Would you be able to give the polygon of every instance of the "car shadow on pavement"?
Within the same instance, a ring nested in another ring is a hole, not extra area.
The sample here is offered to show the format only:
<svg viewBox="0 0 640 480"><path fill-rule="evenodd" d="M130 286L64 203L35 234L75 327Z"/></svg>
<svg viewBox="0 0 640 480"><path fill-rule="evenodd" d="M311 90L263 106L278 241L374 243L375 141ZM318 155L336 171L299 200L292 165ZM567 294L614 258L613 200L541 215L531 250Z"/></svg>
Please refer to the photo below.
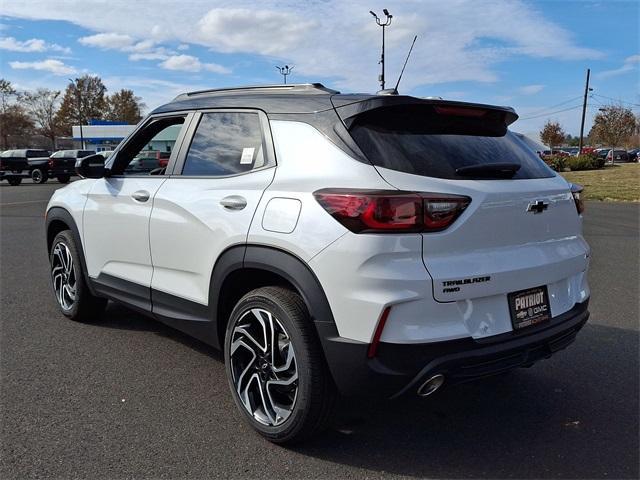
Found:
<svg viewBox="0 0 640 480"><path fill-rule="evenodd" d="M186 346L202 354L209 356L218 361L223 362L223 357L222 352L192 337L149 317L114 302L109 302L107 309L99 320L95 322L96 326L120 330L141 331L152 332L156 334L181 343Z"/></svg>
<svg viewBox="0 0 640 480"><path fill-rule="evenodd" d="M461 478L465 477L500 478L638 478L638 405L638 332L588 324L569 349L528 369L520 369L507 374L445 389L428 398L410 397L395 401L375 402L366 399L342 401L338 411L336 427L313 441L295 448L302 454L376 471L420 477Z"/></svg>
<svg viewBox="0 0 640 480"><path fill-rule="evenodd" d="M527 369L522 369L471 383L448 387L426 399L411 396L392 401L352 398L339 400L332 426L325 432L302 444L286 448L297 454L377 472L420 477L467 478L638 478L639 446L638 435L639 381L638 332L591 324L587 325L568 349ZM219 362L223 361L221 352L178 331L123 307L111 303L97 326L117 329L152 332L183 344Z"/></svg>

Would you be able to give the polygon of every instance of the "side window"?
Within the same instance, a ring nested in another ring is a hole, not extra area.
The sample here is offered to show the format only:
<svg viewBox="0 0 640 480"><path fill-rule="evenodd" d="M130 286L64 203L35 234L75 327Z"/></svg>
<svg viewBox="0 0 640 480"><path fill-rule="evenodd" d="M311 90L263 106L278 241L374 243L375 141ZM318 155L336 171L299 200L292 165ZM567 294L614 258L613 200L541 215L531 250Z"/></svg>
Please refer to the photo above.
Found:
<svg viewBox="0 0 640 480"><path fill-rule="evenodd" d="M244 173L265 166L267 162L263 146L262 132L259 115L255 113L235 112L212 112L203 114L197 127L187 154L181 175L194 176L223 176Z"/></svg>
<svg viewBox="0 0 640 480"><path fill-rule="evenodd" d="M152 121L135 134L119 152L112 167L113 175L163 175L168 164L170 153L173 149L185 121L186 116L179 116L175 117L164 117Z"/></svg>

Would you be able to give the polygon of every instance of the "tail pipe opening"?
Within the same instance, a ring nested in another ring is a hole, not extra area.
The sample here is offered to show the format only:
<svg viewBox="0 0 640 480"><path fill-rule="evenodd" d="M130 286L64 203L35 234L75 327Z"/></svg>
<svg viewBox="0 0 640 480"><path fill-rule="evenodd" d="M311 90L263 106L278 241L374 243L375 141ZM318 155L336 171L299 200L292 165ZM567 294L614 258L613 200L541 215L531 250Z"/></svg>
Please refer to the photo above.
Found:
<svg viewBox="0 0 640 480"><path fill-rule="evenodd" d="M417 390L417 394L422 397L426 397L432 394L438 390L444 383L445 379L444 375L440 374L436 374L428 379L423 383L420 386Z"/></svg>

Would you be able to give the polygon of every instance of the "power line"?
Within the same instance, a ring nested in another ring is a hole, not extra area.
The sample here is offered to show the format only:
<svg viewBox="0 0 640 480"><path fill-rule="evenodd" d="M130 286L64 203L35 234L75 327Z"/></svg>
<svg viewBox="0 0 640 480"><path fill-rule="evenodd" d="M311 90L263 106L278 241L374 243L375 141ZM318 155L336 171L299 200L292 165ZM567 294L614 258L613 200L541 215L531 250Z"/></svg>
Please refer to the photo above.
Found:
<svg viewBox="0 0 640 480"><path fill-rule="evenodd" d="M543 108L530 113L536 115L540 114L543 115L545 111L546 112L558 107L566 104L576 100L582 98L582 96L578 96L551 106Z"/></svg>
<svg viewBox="0 0 640 480"><path fill-rule="evenodd" d="M542 113L543 114L535 115L533 116L520 118L520 120L526 120L538 118L568 111L573 110L578 108L582 108L582 104L578 105L576 105L571 107L555 111Z"/></svg>
<svg viewBox="0 0 640 480"><path fill-rule="evenodd" d="M640 106L640 104L624 100L614 98L603 95L593 93L592 96L593 95L610 100L636 106Z"/></svg>

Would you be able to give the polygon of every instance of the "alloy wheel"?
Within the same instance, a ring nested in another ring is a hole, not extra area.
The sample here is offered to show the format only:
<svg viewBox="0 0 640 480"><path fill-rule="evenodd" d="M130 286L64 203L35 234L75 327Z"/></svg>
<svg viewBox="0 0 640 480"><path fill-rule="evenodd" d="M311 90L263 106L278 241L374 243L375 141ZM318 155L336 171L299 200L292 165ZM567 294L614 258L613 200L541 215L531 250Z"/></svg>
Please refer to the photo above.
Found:
<svg viewBox="0 0 640 480"><path fill-rule="evenodd" d="M73 306L76 300L76 279L73 260L71 253L67 245L62 242L58 242L54 247L52 257L51 272L54 290L59 304L65 310L70 310Z"/></svg>
<svg viewBox="0 0 640 480"><path fill-rule="evenodd" d="M280 321L269 311L259 308L253 308L243 313L236 322L232 334L230 348L230 362L233 384L239 398L247 413L258 422L267 426L278 426L285 422L294 411L298 390L298 368L292 340Z"/></svg>

